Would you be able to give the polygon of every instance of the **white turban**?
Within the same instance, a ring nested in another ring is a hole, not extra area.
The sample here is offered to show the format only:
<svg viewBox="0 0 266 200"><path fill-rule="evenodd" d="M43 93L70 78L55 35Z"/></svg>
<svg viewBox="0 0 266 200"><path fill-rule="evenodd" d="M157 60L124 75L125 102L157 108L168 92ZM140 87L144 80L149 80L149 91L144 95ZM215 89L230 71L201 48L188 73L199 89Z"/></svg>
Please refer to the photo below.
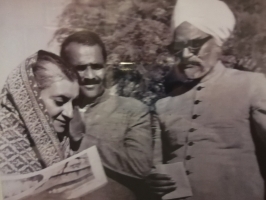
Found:
<svg viewBox="0 0 266 200"><path fill-rule="evenodd" d="M234 29L236 21L234 15L227 5L223 2L219 0L178 0L175 6L172 21L172 25L173 31L177 27L184 22L188 22L204 32L213 36L217 44L217 45L221 46L230 36Z"/></svg>

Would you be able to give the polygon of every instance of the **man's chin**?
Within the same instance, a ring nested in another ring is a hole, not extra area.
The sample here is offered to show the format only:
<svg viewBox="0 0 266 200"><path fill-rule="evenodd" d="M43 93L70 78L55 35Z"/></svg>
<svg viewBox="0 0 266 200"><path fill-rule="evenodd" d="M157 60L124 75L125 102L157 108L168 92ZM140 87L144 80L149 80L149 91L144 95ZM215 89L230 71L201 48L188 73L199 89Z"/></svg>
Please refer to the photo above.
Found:
<svg viewBox="0 0 266 200"><path fill-rule="evenodd" d="M209 72L207 71L203 71L198 67L194 67L196 68L187 68L183 70L183 72L186 78L190 80L194 80L202 78Z"/></svg>
<svg viewBox="0 0 266 200"><path fill-rule="evenodd" d="M186 79L191 80L195 80L203 78L205 74L195 74L185 73L185 75Z"/></svg>
<svg viewBox="0 0 266 200"><path fill-rule="evenodd" d="M92 88L81 87L81 91L84 96L88 98L92 99L96 98L102 94L103 89L100 87L95 87L91 89Z"/></svg>

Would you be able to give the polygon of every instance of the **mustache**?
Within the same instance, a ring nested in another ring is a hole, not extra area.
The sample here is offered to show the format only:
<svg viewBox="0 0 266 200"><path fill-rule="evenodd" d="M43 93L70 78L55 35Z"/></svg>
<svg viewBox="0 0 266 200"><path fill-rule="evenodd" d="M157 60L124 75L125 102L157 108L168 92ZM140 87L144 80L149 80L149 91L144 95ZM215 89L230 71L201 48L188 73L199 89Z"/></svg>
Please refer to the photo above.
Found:
<svg viewBox="0 0 266 200"><path fill-rule="evenodd" d="M195 56L192 57L187 59L181 59L179 63L179 66L182 66L180 67L184 66L184 67L188 65L202 65L203 63L203 61L199 58Z"/></svg>
<svg viewBox="0 0 266 200"><path fill-rule="evenodd" d="M182 62L179 64L179 68L181 69L185 69L190 66L202 66L202 63L200 62Z"/></svg>
<svg viewBox="0 0 266 200"><path fill-rule="evenodd" d="M90 79L86 78L82 80L81 81L80 85L94 85L99 84L102 82L100 80L96 79Z"/></svg>

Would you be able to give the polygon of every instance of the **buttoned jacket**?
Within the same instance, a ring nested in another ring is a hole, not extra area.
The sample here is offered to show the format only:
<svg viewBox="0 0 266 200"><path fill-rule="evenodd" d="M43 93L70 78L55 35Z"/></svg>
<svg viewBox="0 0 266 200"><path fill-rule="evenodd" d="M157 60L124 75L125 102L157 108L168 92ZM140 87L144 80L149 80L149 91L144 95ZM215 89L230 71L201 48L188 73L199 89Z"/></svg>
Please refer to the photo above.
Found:
<svg viewBox="0 0 266 200"><path fill-rule="evenodd" d="M156 104L156 110L161 124L164 159L164 163L184 162L186 170L192 188L193 196L187 199L192 200L264 200L264 182L261 171L264 167L260 165L259 148L265 146L266 138L266 80L263 74L246 72L226 68L219 62L214 68L212 72L205 77L201 81L191 84L184 84L178 87L171 93L169 97L159 100Z"/></svg>

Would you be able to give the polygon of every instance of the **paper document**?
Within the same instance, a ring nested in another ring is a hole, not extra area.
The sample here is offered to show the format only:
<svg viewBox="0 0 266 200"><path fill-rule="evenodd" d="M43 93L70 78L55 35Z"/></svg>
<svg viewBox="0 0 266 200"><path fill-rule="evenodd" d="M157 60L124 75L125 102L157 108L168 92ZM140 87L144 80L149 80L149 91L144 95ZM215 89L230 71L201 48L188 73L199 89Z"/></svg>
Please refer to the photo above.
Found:
<svg viewBox="0 0 266 200"><path fill-rule="evenodd" d="M2 195L4 200L43 200L49 200L72 199L81 197L93 191L107 183L107 179L103 169L99 155L96 147L94 146L69 158L37 172L21 175L9 175L1 176L2 190Z"/></svg>
<svg viewBox="0 0 266 200"><path fill-rule="evenodd" d="M177 189L174 191L163 196L162 200L167 200L181 198L192 196L192 192L190 184L188 178L186 174L185 168L183 162L178 162L176 163L166 164L156 165L156 172L169 175L176 183Z"/></svg>

